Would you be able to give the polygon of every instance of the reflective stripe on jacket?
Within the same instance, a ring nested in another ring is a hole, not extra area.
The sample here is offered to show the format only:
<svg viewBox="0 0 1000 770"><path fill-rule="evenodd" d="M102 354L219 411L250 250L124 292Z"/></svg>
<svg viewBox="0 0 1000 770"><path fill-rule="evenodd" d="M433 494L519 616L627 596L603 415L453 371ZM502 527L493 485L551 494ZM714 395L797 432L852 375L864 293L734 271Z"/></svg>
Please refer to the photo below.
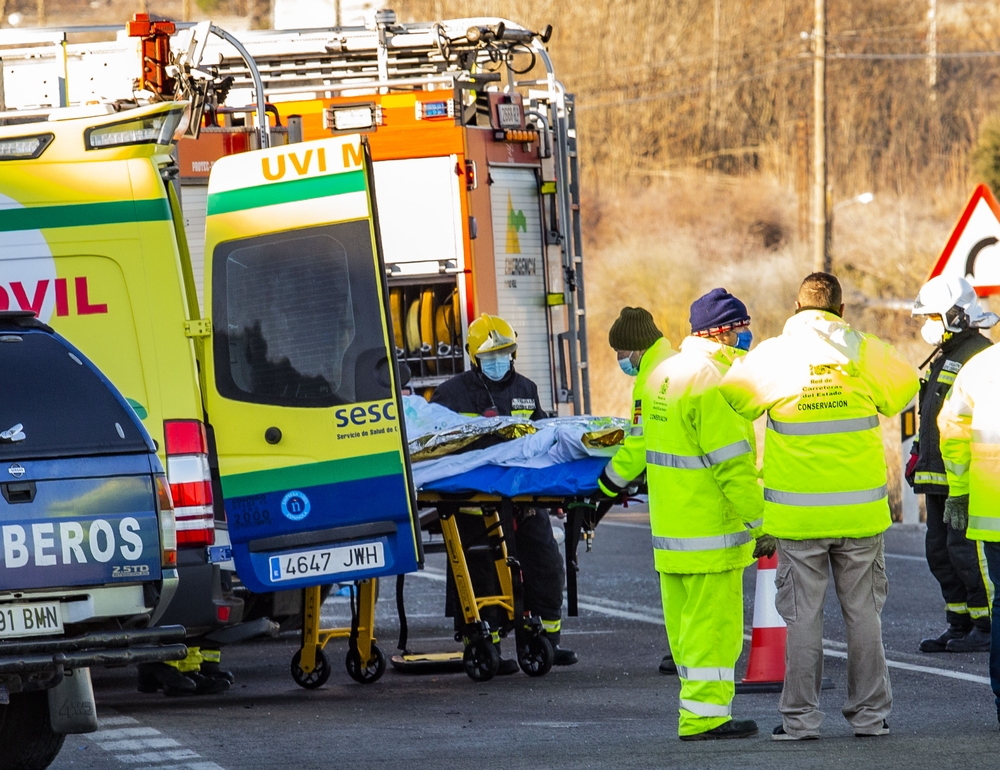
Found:
<svg viewBox="0 0 1000 770"><path fill-rule="evenodd" d="M938 418L941 441L940 447L946 470L950 492L954 496L969 494L969 522L967 535L971 540L1000 542L1000 345L977 354L962 367L942 408Z"/></svg>
<svg viewBox="0 0 1000 770"><path fill-rule="evenodd" d="M990 340L978 329L968 329L953 336L941 345L941 350L931 363L925 379L921 383L919 405L918 458L914 467L914 493L948 495L946 471L940 453L939 436L936 421L942 405L959 371L966 362L983 350L991 346Z"/></svg>
<svg viewBox="0 0 1000 770"><path fill-rule="evenodd" d="M602 473L599 482L604 492L611 496L617 495L646 469L646 451L641 406L641 399L645 384L651 372L665 359L676 354L666 337L660 337L642 356L634 384L632 398L632 417L630 433Z"/></svg>
<svg viewBox="0 0 1000 770"><path fill-rule="evenodd" d="M739 351L705 338L689 337L684 340L678 354L666 359L649 375L642 398L651 522L656 570L666 573L692 574L718 572L745 567L752 562L753 534L748 527L759 527L763 508L762 491L757 478L755 441L752 424L735 413L720 396L717 385Z"/></svg>
<svg viewBox="0 0 1000 770"><path fill-rule="evenodd" d="M804 309L788 320L780 337L765 341L731 368L720 387L723 397L745 418L754 419L768 412L763 468L765 508L764 531L782 539L865 537L883 532L891 523L887 497L887 472L878 414L892 416L903 410L918 390L917 372L889 345L872 336L854 330L834 313Z"/></svg>

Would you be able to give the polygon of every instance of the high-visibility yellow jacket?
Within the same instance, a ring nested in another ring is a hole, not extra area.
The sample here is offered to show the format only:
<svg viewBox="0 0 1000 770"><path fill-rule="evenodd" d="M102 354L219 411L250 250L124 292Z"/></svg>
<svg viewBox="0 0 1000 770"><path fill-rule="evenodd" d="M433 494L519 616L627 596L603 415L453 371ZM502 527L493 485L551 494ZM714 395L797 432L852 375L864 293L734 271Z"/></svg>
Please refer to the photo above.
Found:
<svg viewBox="0 0 1000 770"><path fill-rule="evenodd" d="M666 337L662 337L646 350L641 358L633 389L632 402L632 421L629 435L625 439L623 444L606 466L598 482L602 490L611 497L617 495L646 469L646 449L643 428L641 404L642 394L649 374L664 360L675 353Z"/></svg>
<svg viewBox="0 0 1000 770"><path fill-rule="evenodd" d="M875 337L855 330L835 314L818 310L802 310L787 321L780 336L763 342L730 369L719 390L738 413L751 420L768 413L763 466L765 508L764 531L777 537L796 540L817 538L866 537L883 532L891 523L887 497L887 473L878 414L892 416L903 410L918 390L918 372L889 345Z"/></svg>
<svg viewBox="0 0 1000 770"><path fill-rule="evenodd" d="M969 494L969 519L967 535L972 540L1000 542L1000 346L995 346L977 354L967 362L958 374L938 417L941 453L946 469L950 496Z"/></svg>
<svg viewBox="0 0 1000 770"><path fill-rule="evenodd" d="M719 572L745 567L752 562L753 542L763 509L762 490L758 482L753 425L733 411L719 393L718 386L733 359L743 352L702 337L686 337L678 354L666 359L650 373L642 398L651 522L656 570L665 573L695 574Z"/></svg>

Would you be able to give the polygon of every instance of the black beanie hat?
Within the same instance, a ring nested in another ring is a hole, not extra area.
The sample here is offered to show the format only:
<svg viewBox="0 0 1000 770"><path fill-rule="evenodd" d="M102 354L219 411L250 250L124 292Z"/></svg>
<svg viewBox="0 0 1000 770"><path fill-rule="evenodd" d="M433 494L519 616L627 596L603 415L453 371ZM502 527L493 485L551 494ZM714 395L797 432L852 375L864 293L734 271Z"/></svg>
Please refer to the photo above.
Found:
<svg viewBox="0 0 1000 770"><path fill-rule="evenodd" d="M723 288L717 288L693 302L690 312L690 320L693 336L708 336L749 325L750 317L745 304Z"/></svg>
<svg viewBox="0 0 1000 770"><path fill-rule="evenodd" d="M625 350L634 351L647 349L663 336L657 327L651 314L644 308L625 307L621 311L620 315L611 327L608 337L610 346L616 350Z"/></svg>

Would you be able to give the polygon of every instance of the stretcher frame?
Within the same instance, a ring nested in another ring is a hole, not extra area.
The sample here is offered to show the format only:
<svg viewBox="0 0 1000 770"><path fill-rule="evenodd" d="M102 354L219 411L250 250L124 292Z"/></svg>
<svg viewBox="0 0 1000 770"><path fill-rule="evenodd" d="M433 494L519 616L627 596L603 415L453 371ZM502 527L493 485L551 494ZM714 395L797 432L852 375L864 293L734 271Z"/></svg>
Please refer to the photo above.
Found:
<svg viewBox="0 0 1000 770"><path fill-rule="evenodd" d="M386 668L386 656L377 644L374 632L378 578L358 580L351 588L352 621L350 628L320 628L321 594L322 586L303 588L303 618L300 648L291 660L291 673L295 682L306 689L314 689L322 686L330 677L331 665L324 651L331 639L349 639L349 644L344 666L352 679L363 684L370 684L381 678Z"/></svg>
<svg viewBox="0 0 1000 770"><path fill-rule="evenodd" d="M525 616L515 542L504 534L513 531L514 506L533 505L545 508L561 507L566 511L565 542L568 616L576 616L578 612L576 553L582 528L587 524L586 511L595 509L579 496L528 495L509 497L480 493L456 494L418 491L418 507L436 506L445 550L454 579L464 622L464 629L456 633L456 641L463 642L464 652L415 654L407 650L408 634L403 595L405 576L397 576L397 607L400 622L399 655L393 656L392 663L399 670L412 673L462 669L475 681L489 681L496 673L500 661L492 641L494 632L504 637L513 629L517 645L519 666L528 676L544 676L551 668L554 653L537 617ZM481 508L486 530L487 547L492 550L501 593L493 596L476 596L469 573L463 544L454 515L476 515L461 513L463 507ZM479 612L486 607L498 607L505 612L508 621L499 629L491 629ZM589 551L593 529L586 530ZM421 518L422 528L436 520ZM439 550L426 545L425 550Z"/></svg>

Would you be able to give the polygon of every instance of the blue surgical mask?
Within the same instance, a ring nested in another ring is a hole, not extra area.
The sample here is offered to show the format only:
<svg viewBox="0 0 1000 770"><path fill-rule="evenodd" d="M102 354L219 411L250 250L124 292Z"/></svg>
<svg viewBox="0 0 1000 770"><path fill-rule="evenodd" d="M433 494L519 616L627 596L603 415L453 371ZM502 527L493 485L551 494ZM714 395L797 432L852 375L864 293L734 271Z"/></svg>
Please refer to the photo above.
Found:
<svg viewBox="0 0 1000 770"><path fill-rule="evenodd" d="M629 376L637 376L639 369L631 362L631 356L618 360L618 365L625 374Z"/></svg>
<svg viewBox="0 0 1000 770"><path fill-rule="evenodd" d="M511 367L511 359L509 355L502 355L500 356L479 357L479 361L482 372L488 378L493 381L500 381L507 375Z"/></svg>
<svg viewBox="0 0 1000 770"><path fill-rule="evenodd" d="M749 351L752 342L753 336L750 330L737 331L737 341L734 347L744 351Z"/></svg>

